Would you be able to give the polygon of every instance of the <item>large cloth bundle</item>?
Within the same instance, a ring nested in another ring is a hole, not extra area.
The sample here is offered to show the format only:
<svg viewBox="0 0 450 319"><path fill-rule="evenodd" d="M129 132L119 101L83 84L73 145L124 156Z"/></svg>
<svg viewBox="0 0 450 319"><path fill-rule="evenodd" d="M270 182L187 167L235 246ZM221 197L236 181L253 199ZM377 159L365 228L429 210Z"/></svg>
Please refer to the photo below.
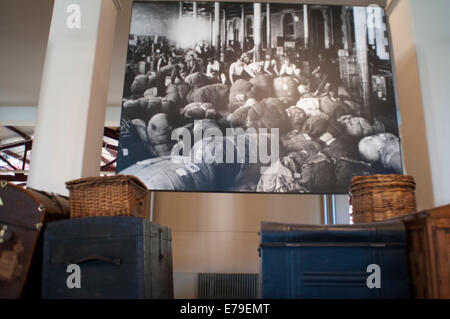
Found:
<svg viewBox="0 0 450 319"><path fill-rule="evenodd" d="M166 155L170 154L174 141L171 140L172 127L170 123L169 118L166 114L160 113L153 116L150 120L147 127L147 133L149 142L151 143L156 152L158 156Z"/></svg>
<svg viewBox="0 0 450 319"><path fill-rule="evenodd" d="M311 136L315 138L318 138L324 134L327 130L329 126L329 118L326 114L322 113L323 114L312 116L307 119L303 127L303 131Z"/></svg>
<svg viewBox="0 0 450 319"><path fill-rule="evenodd" d="M344 157L351 158L353 159L358 157L359 154L358 149L358 145L353 139L349 140L341 136L340 136L328 141L325 146L325 147L322 151L323 153L334 160L337 160Z"/></svg>
<svg viewBox="0 0 450 319"><path fill-rule="evenodd" d="M247 116L248 112L251 107L252 106L244 106L237 109L227 117L228 122L229 122L231 127L245 127L245 126L247 122Z"/></svg>
<svg viewBox="0 0 450 319"><path fill-rule="evenodd" d="M256 128L278 128L280 133L283 134L291 130L290 120L287 114L284 110L283 106L278 99L274 98L267 98L254 105L248 109L246 126Z"/></svg>
<svg viewBox="0 0 450 319"><path fill-rule="evenodd" d="M339 190L343 193L347 193L351 184L352 178L356 176L365 176L370 175L374 173L374 171L371 164L360 161L353 160L345 157L341 157L336 161L335 166L335 170L337 181L337 186Z"/></svg>
<svg viewBox="0 0 450 319"><path fill-rule="evenodd" d="M312 139L309 135L302 132L298 130L293 130L287 134L284 138L282 138L284 148L287 153L294 152L305 152L309 156L314 155L321 151L322 148L320 144Z"/></svg>
<svg viewBox="0 0 450 319"><path fill-rule="evenodd" d="M131 87L132 96L135 98L138 98L143 96L145 91L151 87L157 86L156 85L156 78L152 77L149 78L147 75L138 75L134 80Z"/></svg>
<svg viewBox="0 0 450 319"><path fill-rule="evenodd" d="M185 83L189 85L191 89L199 88L205 86L209 84L209 82L208 77L204 74L200 72L196 72L185 77Z"/></svg>
<svg viewBox="0 0 450 319"><path fill-rule="evenodd" d="M277 97L289 97L298 99L299 97L299 93L297 89L299 82L293 77L288 76L286 77L279 77L274 79L273 83L275 95Z"/></svg>
<svg viewBox="0 0 450 319"><path fill-rule="evenodd" d="M320 104L319 99L315 98L302 98L297 102L296 106L304 111L308 117L314 116L323 114L320 108Z"/></svg>
<svg viewBox="0 0 450 319"><path fill-rule="evenodd" d="M261 100L265 98L270 97L274 95L273 88L273 79L271 75L264 75L260 74L262 75L258 75L255 77L250 79L249 82L254 86L255 92L255 97L257 100Z"/></svg>
<svg viewBox="0 0 450 319"><path fill-rule="evenodd" d="M122 174L137 176L150 190L165 190L190 191L194 190L199 191L208 191L213 190L214 172L212 165L201 163L193 163L188 157L174 156L162 156L160 157L139 162L119 173Z"/></svg>
<svg viewBox="0 0 450 319"><path fill-rule="evenodd" d="M183 106L187 104L187 96L190 91L191 90L189 85L186 83L178 83L177 85L178 93L180 100L180 106Z"/></svg>
<svg viewBox="0 0 450 319"><path fill-rule="evenodd" d="M205 119L207 115L207 111L210 110L214 110L213 104L209 103L195 102L189 104L185 106L182 112L182 113L186 119L190 119L194 120Z"/></svg>
<svg viewBox="0 0 450 319"><path fill-rule="evenodd" d="M287 115L288 114L292 128L295 129L301 130L302 129L304 124L308 117L306 113L302 108L296 106L292 106L287 109L286 110Z"/></svg>
<svg viewBox="0 0 450 319"><path fill-rule="evenodd" d="M259 134L251 133L249 134L243 134L224 136L212 136L204 139L196 143L193 148L191 154L191 158L195 163L201 162L213 165L216 177L215 186L218 189L225 189L230 186L246 184L251 185L255 191L261 172L263 166L270 166L271 161L275 162L284 151L277 136L272 134ZM264 143L267 149L261 148Z"/></svg>
<svg viewBox="0 0 450 319"><path fill-rule="evenodd" d="M149 121L151 117L157 114L162 112L162 98L160 97L156 97L148 98L144 97L139 99L141 106L142 114L140 118L141 119L147 122Z"/></svg>
<svg viewBox="0 0 450 319"><path fill-rule="evenodd" d="M321 193L329 191L334 186L336 182L335 167L331 159L322 153L318 153L318 154L309 158L301 167L301 178L300 183L305 187L312 193Z"/></svg>
<svg viewBox="0 0 450 319"><path fill-rule="evenodd" d="M140 100L138 100L131 99L123 102L122 109L123 115L128 118L131 119L142 118L143 116L143 111L141 107L141 103Z"/></svg>
<svg viewBox="0 0 450 319"><path fill-rule="evenodd" d="M363 159L369 162L375 162L380 161L383 166L387 169L393 170L398 173L402 173L402 165L401 158L400 145L399 138L393 134L387 133L383 133L378 135L370 136L366 137L359 142L359 150L361 155Z"/></svg>
<svg viewBox="0 0 450 319"><path fill-rule="evenodd" d="M130 120L125 117L123 117L121 121L120 132L120 137L118 153L122 155L117 157L117 169L122 170L132 165L138 161L144 160L156 155L153 153L149 153L149 149L141 137L141 135L148 135L138 131L139 125L135 125L138 119ZM147 139L148 142L148 136Z"/></svg>
<svg viewBox="0 0 450 319"><path fill-rule="evenodd" d="M190 92L187 97L187 102L191 103L195 102L199 102L210 103L214 106L216 110L220 111L221 110L226 110L227 106L227 98L229 91L228 87L223 84L212 84L199 88L195 89Z"/></svg>
<svg viewBox="0 0 450 319"><path fill-rule="evenodd" d="M300 183L301 174L297 173L300 170L298 160L299 154L289 154L270 166L261 176L257 186L257 192L282 193L290 192L299 193L304 193L309 191Z"/></svg>
<svg viewBox="0 0 450 319"><path fill-rule="evenodd" d="M176 85L170 84L167 88L166 93L167 91L167 93L166 97L161 100L161 112L162 112L168 115L175 116L179 115L180 113L180 99L177 87Z"/></svg>
<svg viewBox="0 0 450 319"><path fill-rule="evenodd" d="M256 87L248 81L240 79L233 83L230 89L229 98L229 103L228 107L230 112L233 112L240 107L244 106L244 105L248 99L256 97Z"/></svg>
<svg viewBox="0 0 450 319"><path fill-rule="evenodd" d="M320 110L326 114L331 117L334 117L336 112L342 103L339 99L334 99L327 95L319 98L320 108Z"/></svg>
<svg viewBox="0 0 450 319"><path fill-rule="evenodd" d="M338 119L338 122L342 124L346 127L347 133L356 138L362 138L364 137L372 134L373 130L372 126L368 120L364 118L360 117L354 117L350 115L344 115Z"/></svg>

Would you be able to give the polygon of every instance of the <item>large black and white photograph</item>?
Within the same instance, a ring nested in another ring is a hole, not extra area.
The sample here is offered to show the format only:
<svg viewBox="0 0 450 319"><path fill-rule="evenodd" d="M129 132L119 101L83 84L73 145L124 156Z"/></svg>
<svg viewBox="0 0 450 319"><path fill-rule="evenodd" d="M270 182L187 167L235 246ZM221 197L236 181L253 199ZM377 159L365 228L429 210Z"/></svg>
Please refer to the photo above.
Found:
<svg viewBox="0 0 450 319"><path fill-rule="evenodd" d="M389 37L384 9L374 6L365 7L318 5L295 3L173 2L133 2L123 93L117 173L137 176L150 190L173 191L338 194L347 194L353 176L377 174L403 173Z"/></svg>

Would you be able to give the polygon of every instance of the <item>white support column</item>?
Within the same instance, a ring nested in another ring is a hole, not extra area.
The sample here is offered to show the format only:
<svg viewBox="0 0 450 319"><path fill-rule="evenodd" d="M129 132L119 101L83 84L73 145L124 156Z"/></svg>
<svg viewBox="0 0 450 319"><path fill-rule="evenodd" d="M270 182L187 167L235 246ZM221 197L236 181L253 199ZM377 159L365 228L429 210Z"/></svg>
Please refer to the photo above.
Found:
<svg viewBox="0 0 450 319"><path fill-rule="evenodd" d="M220 3L218 2L214 2L214 16L213 35L213 40L214 40L213 44L215 47L216 53L220 53Z"/></svg>
<svg viewBox="0 0 450 319"><path fill-rule="evenodd" d="M80 28L69 28L67 24L71 16L67 11L73 0L57 0L54 5L39 100L28 186L37 189L66 194L65 181L90 176L98 176L100 172L101 146L103 136L111 60L117 11L113 1L107 0L98 1L84 0L77 0L80 10Z"/></svg>
<svg viewBox="0 0 450 319"><path fill-rule="evenodd" d="M261 23L261 3L254 3L254 9L253 30L253 35L255 51L255 62L261 60L261 30L262 32Z"/></svg>
<svg viewBox="0 0 450 319"><path fill-rule="evenodd" d="M227 32L226 17L226 13L225 9L222 9L222 17L223 15L222 21L221 32L222 46L225 47L226 47L227 43Z"/></svg>
<svg viewBox="0 0 450 319"><path fill-rule="evenodd" d="M241 18L240 37L241 49L245 48L244 47L245 33L245 12L244 7L245 6L241 5Z"/></svg>
<svg viewBox="0 0 450 319"><path fill-rule="evenodd" d="M307 49L309 45L309 30L308 11L308 6L309 5L305 4L303 6L303 12L304 30L304 45L305 49Z"/></svg>
<svg viewBox="0 0 450 319"><path fill-rule="evenodd" d="M197 14L198 10L197 7L198 9L198 4L197 2L193 2L193 17L195 21L197 18Z"/></svg>
<svg viewBox="0 0 450 319"><path fill-rule="evenodd" d="M355 32L356 52L360 76L361 78L363 101L364 101L363 116L370 114L370 89L368 57L367 30L367 7L353 7L354 13L355 28Z"/></svg>
<svg viewBox="0 0 450 319"><path fill-rule="evenodd" d="M330 20L329 13L328 9L320 9L324 19L324 37L325 37L324 41L325 41L324 45L326 49L330 48Z"/></svg>
<svg viewBox="0 0 450 319"><path fill-rule="evenodd" d="M266 32L267 40L266 38L267 48L270 49L272 48L271 39L271 18L270 7L270 3L266 3Z"/></svg>

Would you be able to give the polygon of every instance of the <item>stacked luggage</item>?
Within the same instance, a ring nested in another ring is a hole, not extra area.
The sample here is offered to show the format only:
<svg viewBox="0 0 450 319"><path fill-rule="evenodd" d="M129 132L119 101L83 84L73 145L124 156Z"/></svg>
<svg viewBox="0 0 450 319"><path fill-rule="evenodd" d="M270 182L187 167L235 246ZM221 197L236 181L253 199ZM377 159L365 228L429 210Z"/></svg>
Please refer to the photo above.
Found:
<svg viewBox="0 0 450 319"><path fill-rule="evenodd" d="M140 180L132 176L115 175L117 176L84 178L66 183L70 193L70 209L71 219L50 224L44 236L43 275L42 294L44 298L58 299L81 298L85 299L98 298L106 299L113 298L127 299L144 298L173 298L173 285L171 239L171 229L152 223L149 219L149 192Z"/></svg>
<svg viewBox="0 0 450 319"><path fill-rule="evenodd" d="M70 198L24 188L2 181L0 187L0 298L37 298L62 299L81 298L85 299L98 298L106 299L153 298L173 298L173 283L171 237L171 229L152 223L149 219L150 202L148 189L136 177L117 175L118 176L88 178L67 182L70 193Z"/></svg>
<svg viewBox="0 0 450 319"><path fill-rule="evenodd" d="M260 248L261 260L262 298L273 299L373 299L410 298L409 276L407 260L407 246L405 226L401 221L354 225L322 225L318 226L269 223L262 222Z"/></svg>
<svg viewBox="0 0 450 319"><path fill-rule="evenodd" d="M69 218L69 203L67 198L62 196L20 187L2 180L0 186L0 298L39 298L42 267L42 237L43 229L48 222Z"/></svg>

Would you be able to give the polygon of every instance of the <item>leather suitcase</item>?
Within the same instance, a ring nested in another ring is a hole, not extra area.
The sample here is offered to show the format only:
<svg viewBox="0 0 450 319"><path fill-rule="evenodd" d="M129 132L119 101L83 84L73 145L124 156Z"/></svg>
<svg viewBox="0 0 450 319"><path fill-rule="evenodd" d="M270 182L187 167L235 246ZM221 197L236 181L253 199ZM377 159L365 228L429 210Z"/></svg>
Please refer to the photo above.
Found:
<svg viewBox="0 0 450 319"><path fill-rule="evenodd" d="M269 299L349 299L410 298L410 292L407 259L405 227L401 221L396 222L349 225L294 225L262 222L260 251L261 259L261 290L262 298ZM375 287L369 288L368 281L372 282L374 271L367 267L374 264L380 267L380 288Z"/></svg>
<svg viewBox="0 0 450 319"><path fill-rule="evenodd" d="M111 217L92 217L60 221L49 224L44 236L44 252L42 294L43 298L56 299L88 299L92 298L111 299L173 298L173 282L171 240L171 230L138 217L113 216ZM68 276L77 275L70 264L79 266L78 276L80 287L75 286L77 278Z"/></svg>
<svg viewBox="0 0 450 319"><path fill-rule="evenodd" d="M407 229L408 247L411 276L415 298L450 298L450 205L445 206L402 217Z"/></svg>
<svg viewBox="0 0 450 319"><path fill-rule="evenodd" d="M42 242L41 229L47 222L69 217L69 203L67 197L47 193L20 187L2 180L0 186L0 298L40 298L40 290L42 262Z"/></svg>

